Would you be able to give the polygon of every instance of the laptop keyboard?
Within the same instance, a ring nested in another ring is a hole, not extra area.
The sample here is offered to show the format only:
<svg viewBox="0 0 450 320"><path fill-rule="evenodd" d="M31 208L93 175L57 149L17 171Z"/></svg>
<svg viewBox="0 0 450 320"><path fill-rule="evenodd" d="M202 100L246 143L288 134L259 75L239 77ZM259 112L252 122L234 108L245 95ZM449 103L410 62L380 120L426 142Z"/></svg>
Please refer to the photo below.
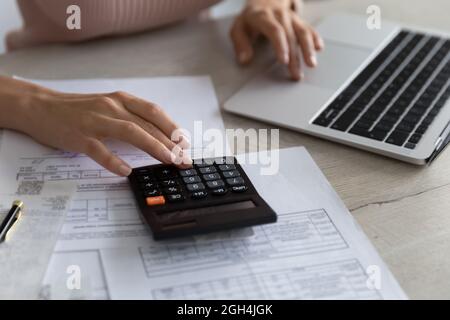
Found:
<svg viewBox="0 0 450 320"><path fill-rule="evenodd" d="M402 30L374 59L313 122L313 124L399 146L413 150L450 96L450 40Z"/></svg>

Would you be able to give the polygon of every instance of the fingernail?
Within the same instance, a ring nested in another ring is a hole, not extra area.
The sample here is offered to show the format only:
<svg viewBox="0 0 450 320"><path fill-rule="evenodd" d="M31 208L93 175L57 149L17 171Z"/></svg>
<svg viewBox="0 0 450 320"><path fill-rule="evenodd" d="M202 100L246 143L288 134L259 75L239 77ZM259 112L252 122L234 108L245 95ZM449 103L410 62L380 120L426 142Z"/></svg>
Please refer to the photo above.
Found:
<svg viewBox="0 0 450 320"><path fill-rule="evenodd" d="M129 176L131 174L132 170L131 168L125 165L120 165L118 169L121 176Z"/></svg>
<svg viewBox="0 0 450 320"><path fill-rule="evenodd" d="M324 48L324 42L322 38L319 38L318 40L318 44L321 49Z"/></svg>
<svg viewBox="0 0 450 320"><path fill-rule="evenodd" d="M310 58L310 60L312 64L314 67L317 66L318 62L317 63L317 59L315 55L311 55Z"/></svg>

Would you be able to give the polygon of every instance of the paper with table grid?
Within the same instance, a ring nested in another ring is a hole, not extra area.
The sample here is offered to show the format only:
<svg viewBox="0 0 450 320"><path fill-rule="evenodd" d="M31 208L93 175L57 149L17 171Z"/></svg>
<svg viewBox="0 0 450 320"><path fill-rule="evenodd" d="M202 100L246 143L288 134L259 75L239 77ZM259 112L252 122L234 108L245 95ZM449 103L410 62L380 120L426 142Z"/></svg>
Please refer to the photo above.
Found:
<svg viewBox="0 0 450 320"><path fill-rule="evenodd" d="M23 135L5 131L0 156L0 175L19 180L40 180L77 181L78 188L52 257L44 282L41 299L82 299L194 299L198 298L249 299L255 298L286 299L389 299L405 297L400 287L307 152L302 148L280 150L279 172L272 176L261 176L259 165L241 163L258 191L280 216L277 223L189 238L160 242L153 241L149 230L140 218L126 179L113 176L84 156L58 152L39 145ZM202 119L204 128L224 129L210 79L202 77L187 78L45 81L39 83L58 90L80 92L124 90L160 104L188 130L192 130L193 120ZM135 167L155 162L141 151L122 144L110 144L111 148ZM68 268L74 266L80 270L80 288L74 290L67 286Z"/></svg>

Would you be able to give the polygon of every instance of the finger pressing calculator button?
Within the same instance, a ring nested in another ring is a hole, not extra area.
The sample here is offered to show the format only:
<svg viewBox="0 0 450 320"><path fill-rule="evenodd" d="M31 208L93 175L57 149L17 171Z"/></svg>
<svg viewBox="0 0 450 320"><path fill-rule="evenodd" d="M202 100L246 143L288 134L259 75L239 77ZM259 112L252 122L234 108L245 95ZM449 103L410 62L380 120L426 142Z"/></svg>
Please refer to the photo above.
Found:
<svg viewBox="0 0 450 320"><path fill-rule="evenodd" d="M194 169L188 169L184 170L180 170L179 172L182 177L194 176L197 175L197 171Z"/></svg>
<svg viewBox="0 0 450 320"><path fill-rule="evenodd" d="M232 187L232 191L238 193L244 192L248 190L248 187L244 185L239 185L241 186L234 186Z"/></svg>
<svg viewBox="0 0 450 320"><path fill-rule="evenodd" d="M225 188L215 188L217 189L213 189L212 192L213 195L224 195L229 191Z"/></svg>
<svg viewBox="0 0 450 320"><path fill-rule="evenodd" d="M199 191L192 193L191 196L193 199L200 199L206 197L208 195L206 191Z"/></svg>
<svg viewBox="0 0 450 320"><path fill-rule="evenodd" d="M174 168L168 167L164 167L155 171L156 177L159 179L169 179L177 177L177 172Z"/></svg>
<svg viewBox="0 0 450 320"><path fill-rule="evenodd" d="M226 178L232 178L240 176L240 173L236 170L231 170L233 171L228 171L222 172L223 176Z"/></svg>
<svg viewBox="0 0 450 320"><path fill-rule="evenodd" d="M177 184L176 180L170 179L168 180L163 180L161 183L162 186L165 187L169 187L176 186Z"/></svg>
<svg viewBox="0 0 450 320"><path fill-rule="evenodd" d="M221 180L217 180L213 181L207 181L206 183L209 189L210 188L212 189L217 188L224 187L224 182Z"/></svg>
<svg viewBox="0 0 450 320"><path fill-rule="evenodd" d="M226 179L227 184L231 186L241 185L244 184L244 179L240 177L235 177L237 178L232 178Z"/></svg>
<svg viewBox="0 0 450 320"><path fill-rule="evenodd" d="M192 184L187 184L186 187L188 191L193 192L203 190L205 189L205 187L203 183L194 183Z"/></svg>
<svg viewBox="0 0 450 320"><path fill-rule="evenodd" d="M145 175L138 176L138 180L141 182L149 182L153 180L154 179L152 175L145 174Z"/></svg>
<svg viewBox="0 0 450 320"><path fill-rule="evenodd" d="M210 173L212 174L207 174L203 175L203 178L207 181L216 180L220 179L220 175L217 173Z"/></svg>
<svg viewBox="0 0 450 320"><path fill-rule="evenodd" d="M142 183L141 186L141 188L146 190L151 189L155 189L156 187L156 183L152 182L145 182L147 183Z"/></svg>
<svg viewBox="0 0 450 320"><path fill-rule="evenodd" d="M180 191L181 191L179 187L173 186L174 187L169 187L164 189L164 193L167 194L173 194L180 193Z"/></svg>
<svg viewBox="0 0 450 320"><path fill-rule="evenodd" d="M183 180L186 184L195 183L201 182L201 180L199 176L192 176L188 177L184 177Z"/></svg>
<svg viewBox="0 0 450 320"><path fill-rule="evenodd" d="M224 171L235 170L236 168L237 167L233 164L222 164L224 165L219 165L219 169L222 171Z"/></svg>
<svg viewBox="0 0 450 320"><path fill-rule="evenodd" d="M181 194L170 194L172 195L168 195L167 198L169 202L177 202L185 200L184 196Z"/></svg>
<svg viewBox="0 0 450 320"><path fill-rule="evenodd" d="M216 172L216 168L213 166L209 166L207 167L199 168L200 172L203 174L207 174Z"/></svg>
<svg viewBox="0 0 450 320"><path fill-rule="evenodd" d="M150 197L159 196L161 194L159 190L155 189L149 189L151 190L146 190L143 192L145 197Z"/></svg>
<svg viewBox="0 0 450 320"><path fill-rule="evenodd" d="M163 205L165 204L165 200L164 196L156 196L154 197L147 197L146 200L147 205L150 206Z"/></svg>

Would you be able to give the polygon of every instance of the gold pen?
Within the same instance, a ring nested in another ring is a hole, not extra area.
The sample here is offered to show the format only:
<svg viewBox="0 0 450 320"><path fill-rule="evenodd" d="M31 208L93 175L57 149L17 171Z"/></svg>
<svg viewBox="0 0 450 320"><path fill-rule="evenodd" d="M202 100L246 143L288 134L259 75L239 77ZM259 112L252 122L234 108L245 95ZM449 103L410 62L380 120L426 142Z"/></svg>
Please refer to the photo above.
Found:
<svg viewBox="0 0 450 320"><path fill-rule="evenodd" d="M22 208L23 208L23 202L19 200L15 200L12 205L11 209L2 222L0 228L0 243L4 241L5 241L6 237L8 233L16 222L20 217Z"/></svg>

